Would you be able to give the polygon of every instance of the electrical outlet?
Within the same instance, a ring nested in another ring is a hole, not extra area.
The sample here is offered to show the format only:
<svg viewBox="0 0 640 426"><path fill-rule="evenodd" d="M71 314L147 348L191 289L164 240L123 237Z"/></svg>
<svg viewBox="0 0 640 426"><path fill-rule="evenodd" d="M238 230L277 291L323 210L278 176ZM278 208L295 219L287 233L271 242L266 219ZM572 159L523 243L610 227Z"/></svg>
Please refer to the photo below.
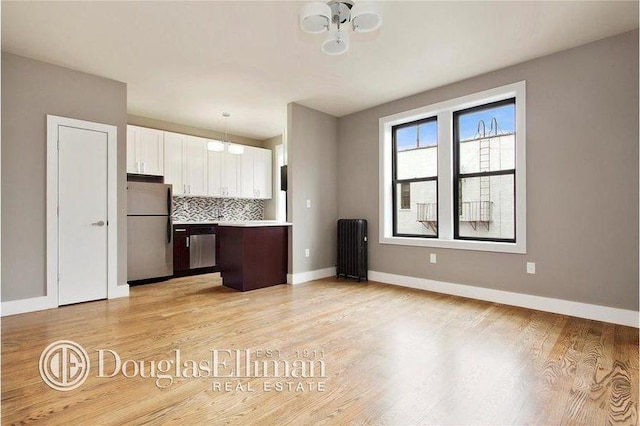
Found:
<svg viewBox="0 0 640 426"><path fill-rule="evenodd" d="M528 274L536 274L536 266L535 262L527 262L526 266L526 270Z"/></svg>
<svg viewBox="0 0 640 426"><path fill-rule="evenodd" d="M430 263L434 264L437 263L437 255L435 253L431 253L430 256Z"/></svg>
<svg viewBox="0 0 640 426"><path fill-rule="evenodd" d="M306 206L307 208L311 208L311 200L306 200Z"/></svg>
<svg viewBox="0 0 640 426"><path fill-rule="evenodd" d="M305 249L305 257L308 257L306 258L310 257L310 249Z"/></svg>

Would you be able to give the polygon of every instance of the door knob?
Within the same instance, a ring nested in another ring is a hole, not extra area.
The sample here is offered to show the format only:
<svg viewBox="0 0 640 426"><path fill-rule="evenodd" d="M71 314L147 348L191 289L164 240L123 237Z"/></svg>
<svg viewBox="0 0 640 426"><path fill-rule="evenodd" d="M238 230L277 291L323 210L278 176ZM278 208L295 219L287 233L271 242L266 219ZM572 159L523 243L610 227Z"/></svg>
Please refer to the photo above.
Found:
<svg viewBox="0 0 640 426"><path fill-rule="evenodd" d="M90 224L93 226L104 226L105 224L105 222L101 220L102 221L95 222Z"/></svg>

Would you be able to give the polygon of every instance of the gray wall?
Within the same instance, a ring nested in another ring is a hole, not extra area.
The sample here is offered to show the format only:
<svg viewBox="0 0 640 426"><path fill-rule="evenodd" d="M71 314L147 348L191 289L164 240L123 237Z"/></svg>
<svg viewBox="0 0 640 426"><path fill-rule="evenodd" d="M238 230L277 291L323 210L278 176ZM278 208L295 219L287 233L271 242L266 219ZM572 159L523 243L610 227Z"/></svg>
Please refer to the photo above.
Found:
<svg viewBox="0 0 640 426"><path fill-rule="evenodd" d="M292 102L288 107L287 151L288 171L288 219L294 223L291 237L289 266L294 274L322 269L335 266L336 256L336 223L338 211L337 202L337 172L338 148L337 119L332 116ZM304 252L306 248L310 249L310 257L306 258ZM306 200L311 200L311 208L306 208Z"/></svg>
<svg viewBox="0 0 640 426"><path fill-rule="evenodd" d="M370 231L369 248L371 270L634 310L638 309L638 35L636 30L389 103L341 118L338 123L339 145L339 216L368 218ZM378 244L378 119L387 115L515 82L527 81L527 164L528 246L526 255L384 245ZM537 275L527 275L524 268L527 261L537 262ZM428 264L428 253L438 253L438 264Z"/></svg>
<svg viewBox="0 0 640 426"><path fill-rule="evenodd" d="M185 125L137 115L127 114L127 121L128 124L151 128L166 131L189 135L212 139L217 139L219 140L224 138L224 132ZM228 134L229 141L240 144L259 147L263 148L263 141L256 139L230 134Z"/></svg>
<svg viewBox="0 0 640 426"><path fill-rule="evenodd" d="M280 188L276 187L276 173L281 173L277 167L276 146L283 144L283 137L281 135L263 141L263 148L272 150L272 180L273 184L272 199L269 200L265 200L265 204L264 219L275 219L277 212L276 213L277 206L276 201Z"/></svg>
<svg viewBox="0 0 640 426"><path fill-rule="evenodd" d="M2 93L2 162L1 166L2 192L1 196L2 244L2 270L1 301L8 301L46 295L46 115L50 114L84 120L116 125L118 130L118 280L119 284L126 284L127 253L126 228L126 95L126 84L3 52L1 81Z"/></svg>

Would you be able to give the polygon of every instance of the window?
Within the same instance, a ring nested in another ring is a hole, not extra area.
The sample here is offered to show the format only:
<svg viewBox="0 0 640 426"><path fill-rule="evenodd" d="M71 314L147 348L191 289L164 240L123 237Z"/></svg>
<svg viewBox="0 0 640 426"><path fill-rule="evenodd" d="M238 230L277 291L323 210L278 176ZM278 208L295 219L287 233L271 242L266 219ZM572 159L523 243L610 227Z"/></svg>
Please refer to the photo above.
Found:
<svg viewBox="0 0 640 426"><path fill-rule="evenodd" d="M454 224L454 239L515 242L515 113L516 99L512 98L501 101L453 112L454 168L454 209L457 213Z"/></svg>
<svg viewBox="0 0 640 426"><path fill-rule="evenodd" d="M437 119L434 117L417 121L394 126L392 131L393 155L393 195L394 205L394 236L437 237Z"/></svg>
<svg viewBox="0 0 640 426"><path fill-rule="evenodd" d="M397 114L380 118L380 243L519 253L526 253L525 82L521 82Z"/></svg>

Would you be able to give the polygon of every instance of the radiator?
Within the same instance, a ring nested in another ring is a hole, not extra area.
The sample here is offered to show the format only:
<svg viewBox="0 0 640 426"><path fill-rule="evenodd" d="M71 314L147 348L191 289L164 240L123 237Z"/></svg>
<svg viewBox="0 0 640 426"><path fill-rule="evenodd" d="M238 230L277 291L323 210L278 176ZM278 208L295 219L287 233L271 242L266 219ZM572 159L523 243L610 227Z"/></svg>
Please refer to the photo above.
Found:
<svg viewBox="0 0 640 426"><path fill-rule="evenodd" d="M368 279L367 275L368 267L367 244L367 221L364 219L340 219L337 226L338 230L338 250L336 274L338 278L341 276L355 278L359 281Z"/></svg>

